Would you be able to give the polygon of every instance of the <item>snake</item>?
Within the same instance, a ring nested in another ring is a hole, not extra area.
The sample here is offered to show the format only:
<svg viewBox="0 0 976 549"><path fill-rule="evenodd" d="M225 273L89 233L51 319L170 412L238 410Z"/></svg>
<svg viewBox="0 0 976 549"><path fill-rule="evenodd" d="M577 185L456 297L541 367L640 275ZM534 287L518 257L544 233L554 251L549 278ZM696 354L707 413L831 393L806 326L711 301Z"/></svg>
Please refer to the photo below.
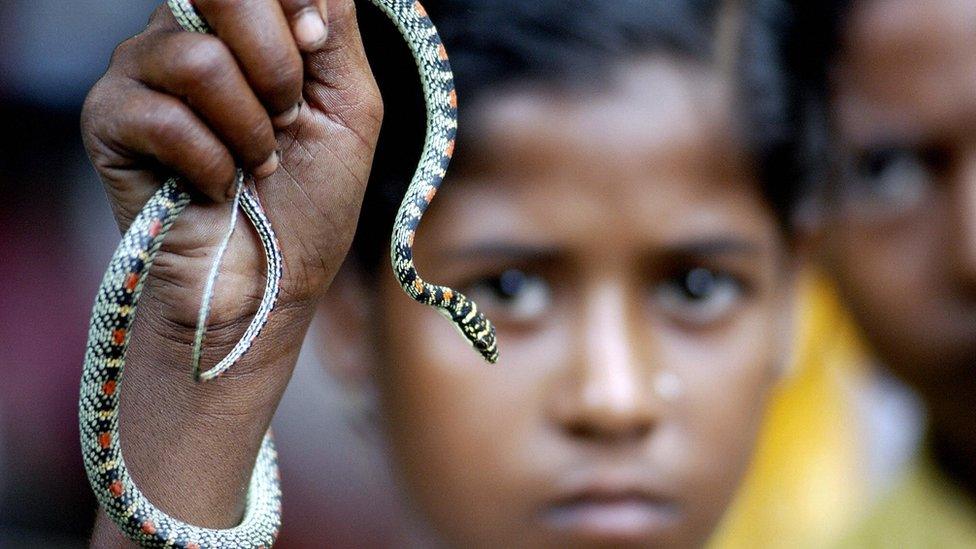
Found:
<svg viewBox="0 0 976 549"><path fill-rule="evenodd" d="M97 292L90 321L80 389L79 420L83 461L90 485L100 505L124 535L143 547L193 549L225 547L253 549L272 547L281 527L281 489L276 450L270 429L263 438L249 482L242 521L228 530L200 527L182 521L157 508L137 486L123 459L119 431L119 404L130 331L147 276L169 230L192 200L180 176L167 179L145 204L125 232L110 261ZM394 219L390 246L393 274L407 295L445 315L474 349L490 364L498 360L496 330L476 304L458 291L422 280L413 262L413 247L417 228L446 175L455 147L457 132L457 94L447 53L434 25L421 3L411 0L369 0L389 18L405 40L417 64L426 104L427 126L421 158ZM255 189L239 169L229 229L217 250L205 288L193 349L193 378L201 383L214 380L246 354L273 312L285 266L277 238ZM265 255L266 281L263 298L248 328L229 354L209 370L200 371L200 357L208 312L220 261L234 228L238 211L242 211L257 233ZM208 33L213 32L190 0L166 0L174 16L185 31Z"/></svg>

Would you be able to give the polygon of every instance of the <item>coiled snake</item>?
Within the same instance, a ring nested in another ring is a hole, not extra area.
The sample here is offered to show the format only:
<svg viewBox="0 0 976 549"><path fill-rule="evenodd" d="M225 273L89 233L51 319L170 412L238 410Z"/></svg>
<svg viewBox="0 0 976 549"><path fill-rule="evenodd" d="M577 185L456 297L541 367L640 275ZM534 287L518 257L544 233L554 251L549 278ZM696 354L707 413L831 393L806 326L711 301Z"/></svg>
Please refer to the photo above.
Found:
<svg viewBox="0 0 976 549"><path fill-rule="evenodd" d="M236 528L221 530L197 527L179 521L155 507L136 486L124 462L120 446L118 409L129 332L145 278L168 230L191 200L175 176L164 183L145 205L117 247L99 289L93 309L81 383L79 414L82 451L87 474L96 498L124 534L144 547L177 547L187 549L206 547L258 548L272 545L280 527L280 493L276 453L270 432L264 437L250 482L243 521ZM424 282L414 267L412 249L416 228L444 178L454 149L457 121L457 101L449 62L440 38L421 4L410 0L370 0L392 20L408 44L418 65L427 107L427 132L421 159L395 219L391 245L391 257L394 273L407 295L445 314L478 352L490 363L498 360L494 329L475 304L453 289ZM247 331L228 356L208 371L199 371L200 352L212 288L229 231L215 258L205 292L192 359L197 381L213 380L244 355L267 321L277 298L283 263L276 238L255 191L244 184L244 174L239 174L231 232L239 206L257 231L267 259L266 293ZM169 5L184 30L209 33L209 27L194 9L191 0L168 0Z"/></svg>

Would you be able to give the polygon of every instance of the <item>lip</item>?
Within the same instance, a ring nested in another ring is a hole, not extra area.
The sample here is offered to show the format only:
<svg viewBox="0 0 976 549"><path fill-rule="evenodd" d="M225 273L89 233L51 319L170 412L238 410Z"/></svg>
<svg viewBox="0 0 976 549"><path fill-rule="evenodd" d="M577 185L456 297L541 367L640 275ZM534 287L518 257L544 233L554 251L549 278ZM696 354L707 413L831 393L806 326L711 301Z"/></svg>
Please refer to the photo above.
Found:
<svg viewBox="0 0 976 549"><path fill-rule="evenodd" d="M636 543L662 537L677 524L680 515L677 503L650 490L641 487L636 483L593 482L572 490L557 498L544 508L541 519L548 530L582 540L623 543Z"/></svg>

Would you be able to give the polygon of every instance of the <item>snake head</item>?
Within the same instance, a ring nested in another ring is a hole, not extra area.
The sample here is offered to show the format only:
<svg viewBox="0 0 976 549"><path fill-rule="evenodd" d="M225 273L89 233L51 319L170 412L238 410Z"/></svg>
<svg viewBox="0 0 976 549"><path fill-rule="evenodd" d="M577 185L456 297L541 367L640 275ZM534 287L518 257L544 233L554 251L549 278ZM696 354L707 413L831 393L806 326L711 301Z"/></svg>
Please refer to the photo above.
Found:
<svg viewBox="0 0 976 549"><path fill-rule="evenodd" d="M479 311L475 303L466 299L463 295L457 294L456 306L449 313L450 318L462 335L467 339L474 349L478 351L486 361L492 364L496 363L498 359L497 341L495 328L483 313Z"/></svg>
<svg viewBox="0 0 976 549"><path fill-rule="evenodd" d="M485 325L485 331L481 332L483 335L467 336L473 347L482 355L485 360L491 364L495 364L498 359L497 339L494 327L487 319L483 317Z"/></svg>

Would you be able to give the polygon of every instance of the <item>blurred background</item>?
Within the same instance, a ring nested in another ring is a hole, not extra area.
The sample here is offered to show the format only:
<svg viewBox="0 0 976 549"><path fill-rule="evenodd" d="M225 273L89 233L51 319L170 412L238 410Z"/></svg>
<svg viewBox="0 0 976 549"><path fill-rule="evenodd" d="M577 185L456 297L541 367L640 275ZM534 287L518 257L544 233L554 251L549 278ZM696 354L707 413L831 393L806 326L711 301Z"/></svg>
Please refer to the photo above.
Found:
<svg viewBox="0 0 976 549"><path fill-rule="evenodd" d="M152 0L6 0L0 4L0 250L0 547L86 547L96 507L86 480L78 444L77 395L91 301L119 235L100 184L84 153L79 132L80 107L88 90L106 68L113 48L122 40L140 31L157 2ZM715 543L725 547L750 547L754 541L779 537L778 547L797 539L823 539L843 529L858 511L879 495L913 456L922 437L923 418L915 398L894 381L878 376L830 286L812 272L806 277L801 332L791 373L777 391L760 440L755 464ZM379 441L358 428L362 403L352 402L327 375L318 360L314 328L274 423L284 478L285 512L280 547L388 547L401 545L410 530Z"/></svg>
<svg viewBox="0 0 976 549"><path fill-rule="evenodd" d="M155 2L85 0L77 3L19 0L0 5L0 99L2 114L0 185L0 286L0 368L4 373L0 394L0 545L31 547L83 547L96 509L81 466L74 404L86 334L85 320L103 267L118 234L96 176L89 165L80 140L79 111L87 90L104 70L115 44L142 28ZM45 333L42 338L35 332L42 327Z"/></svg>

